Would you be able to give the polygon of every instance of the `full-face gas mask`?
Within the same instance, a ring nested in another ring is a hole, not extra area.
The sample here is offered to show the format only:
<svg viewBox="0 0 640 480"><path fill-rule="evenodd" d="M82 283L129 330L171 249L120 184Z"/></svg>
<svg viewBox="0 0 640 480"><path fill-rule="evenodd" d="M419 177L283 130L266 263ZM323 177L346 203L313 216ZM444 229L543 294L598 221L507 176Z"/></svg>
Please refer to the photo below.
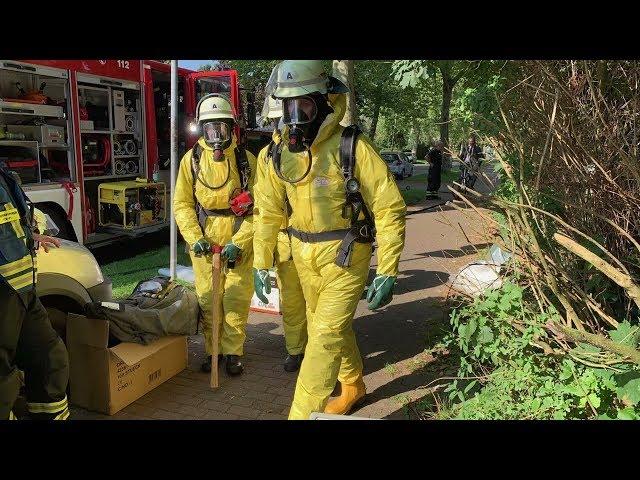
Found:
<svg viewBox="0 0 640 480"><path fill-rule="evenodd" d="M209 146L213 148L213 157L215 161L222 161L224 158L224 150L230 146L232 141L232 135L233 127L231 123L232 122L221 120L202 121L202 132L205 143Z"/></svg>
<svg viewBox="0 0 640 480"><path fill-rule="evenodd" d="M297 97L283 99L283 123L289 126L289 137L288 150L293 153L297 153L309 149L326 117L333 111L324 94L313 93L313 94Z"/></svg>

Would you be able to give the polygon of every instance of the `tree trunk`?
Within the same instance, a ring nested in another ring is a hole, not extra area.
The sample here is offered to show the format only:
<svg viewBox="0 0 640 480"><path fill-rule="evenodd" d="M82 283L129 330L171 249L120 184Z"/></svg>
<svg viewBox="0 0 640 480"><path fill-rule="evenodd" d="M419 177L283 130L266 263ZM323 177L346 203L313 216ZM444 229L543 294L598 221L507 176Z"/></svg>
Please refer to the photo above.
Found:
<svg viewBox="0 0 640 480"><path fill-rule="evenodd" d="M450 110L451 103L454 84L452 79L448 70L443 70L442 73L443 80L442 91L442 103L440 123L440 139L445 145L447 148L449 145L449 132Z"/></svg>
<svg viewBox="0 0 640 480"><path fill-rule="evenodd" d="M333 60L333 75L347 85L350 91L347 95L347 102L345 115L340 123L344 126L346 126L357 123L358 120L357 109L355 101L354 62L353 60Z"/></svg>
<svg viewBox="0 0 640 480"><path fill-rule="evenodd" d="M420 128L418 124L418 120L415 116L413 119L413 146L412 151L415 155L416 154L418 146L420 142Z"/></svg>
<svg viewBox="0 0 640 480"><path fill-rule="evenodd" d="M382 103L380 99L377 99L374 108L372 120L369 132L369 138L373 141L375 136L378 122L381 108L381 103Z"/></svg>

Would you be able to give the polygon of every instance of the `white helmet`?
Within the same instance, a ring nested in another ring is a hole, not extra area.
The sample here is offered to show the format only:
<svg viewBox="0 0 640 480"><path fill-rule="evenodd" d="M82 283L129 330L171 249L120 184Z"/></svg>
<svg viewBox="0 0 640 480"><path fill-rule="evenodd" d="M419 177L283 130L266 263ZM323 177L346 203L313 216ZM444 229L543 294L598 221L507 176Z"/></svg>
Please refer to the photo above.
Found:
<svg viewBox="0 0 640 480"><path fill-rule="evenodd" d="M229 100L222 95L213 93L202 97L198 103L196 110L196 119L199 124L207 120L230 120L235 121L235 117Z"/></svg>
<svg viewBox="0 0 640 480"><path fill-rule="evenodd" d="M272 95L277 98L289 98L302 96L317 92L321 94L332 93L346 93L350 90L343 82L334 77L327 74L320 60L285 60L280 65L277 76L277 87Z"/></svg>

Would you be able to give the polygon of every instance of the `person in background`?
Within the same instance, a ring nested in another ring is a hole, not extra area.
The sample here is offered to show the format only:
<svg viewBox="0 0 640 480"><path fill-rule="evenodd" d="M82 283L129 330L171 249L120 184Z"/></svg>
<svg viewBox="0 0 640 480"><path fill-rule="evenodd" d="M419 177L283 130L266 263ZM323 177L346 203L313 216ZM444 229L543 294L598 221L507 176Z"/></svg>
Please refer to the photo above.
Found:
<svg viewBox="0 0 640 480"><path fill-rule="evenodd" d="M430 149L428 156L429 167L427 193L427 199L439 199L438 191L439 191L441 184L441 175L443 159L444 143L440 140L436 142L436 143L434 148Z"/></svg>
<svg viewBox="0 0 640 480"><path fill-rule="evenodd" d="M458 156L462 162L460 172L460 178L459 183L469 188L473 189L475 183L477 179L477 173L479 170L482 163L482 160L485 156L481 147L477 144L475 135L471 135L468 140L468 145L463 145Z"/></svg>

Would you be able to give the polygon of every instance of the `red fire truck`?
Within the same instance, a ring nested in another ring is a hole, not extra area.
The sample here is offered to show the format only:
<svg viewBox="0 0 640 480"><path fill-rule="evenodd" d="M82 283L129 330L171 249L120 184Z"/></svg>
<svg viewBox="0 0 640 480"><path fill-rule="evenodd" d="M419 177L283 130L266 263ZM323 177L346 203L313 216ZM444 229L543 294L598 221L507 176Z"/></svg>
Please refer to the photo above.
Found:
<svg viewBox="0 0 640 480"><path fill-rule="evenodd" d="M169 223L170 99L170 66L157 60L0 60L0 160L19 175L29 198L57 224L62 237L93 247L165 228ZM236 70L194 72L180 67L178 84L179 158L198 139L190 130L198 100L207 93L221 93L229 97L239 119L238 138L244 138L247 124ZM255 126L255 109L251 92L246 93L249 127Z"/></svg>

